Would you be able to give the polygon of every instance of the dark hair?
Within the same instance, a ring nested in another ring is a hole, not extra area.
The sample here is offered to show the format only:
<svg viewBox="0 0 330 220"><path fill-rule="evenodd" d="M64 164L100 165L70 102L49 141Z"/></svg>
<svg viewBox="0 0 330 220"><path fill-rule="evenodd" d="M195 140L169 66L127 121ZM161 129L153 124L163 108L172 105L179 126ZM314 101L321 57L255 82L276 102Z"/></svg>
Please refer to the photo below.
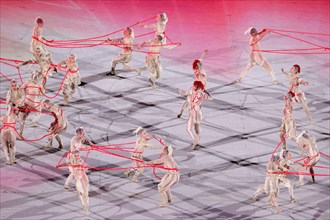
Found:
<svg viewBox="0 0 330 220"><path fill-rule="evenodd" d="M280 160L280 157L277 155L273 155L271 160L272 162L276 162Z"/></svg>
<svg viewBox="0 0 330 220"><path fill-rule="evenodd" d="M302 136L307 139L310 138L310 135L308 131L303 131L303 132Z"/></svg>
<svg viewBox="0 0 330 220"><path fill-rule="evenodd" d="M160 35L155 36L157 37L157 40L161 42L163 39L164 38Z"/></svg>
<svg viewBox="0 0 330 220"><path fill-rule="evenodd" d="M288 157L286 156L291 152L288 150L284 150L282 153L282 157L284 158Z"/></svg>
<svg viewBox="0 0 330 220"><path fill-rule="evenodd" d="M43 103L50 104L50 100L49 99L45 99L43 102Z"/></svg>
<svg viewBox="0 0 330 220"><path fill-rule="evenodd" d="M76 134L80 134L84 132L84 128L82 127L78 127L76 130Z"/></svg>
<svg viewBox="0 0 330 220"><path fill-rule="evenodd" d="M257 33L258 33L258 32L256 28L252 28L250 31L250 34Z"/></svg>

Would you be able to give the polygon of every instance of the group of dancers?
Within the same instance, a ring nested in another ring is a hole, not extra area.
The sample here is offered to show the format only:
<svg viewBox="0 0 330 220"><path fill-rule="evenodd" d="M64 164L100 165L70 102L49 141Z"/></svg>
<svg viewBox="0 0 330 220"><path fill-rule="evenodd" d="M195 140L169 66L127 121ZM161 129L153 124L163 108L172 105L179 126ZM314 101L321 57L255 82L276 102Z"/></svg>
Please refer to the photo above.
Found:
<svg viewBox="0 0 330 220"><path fill-rule="evenodd" d="M7 93L6 102L6 114L1 116L3 127L1 131L1 142L4 148L6 159L6 164L11 165L17 163L15 158L16 148L16 139L28 140L23 137L23 132L27 118L31 112L35 114L30 125L32 127L37 127L42 111L48 113L54 117L54 121L50 125L47 131L48 140L45 147L52 147L54 137L58 143L58 151L65 147L60 136L66 132L69 123L61 106L67 106L81 83L81 78L77 62L77 58L75 54L70 54L67 58L55 65L52 59L52 55L47 49L44 44L52 41L43 37L42 30L44 23L43 18L37 17L33 28L30 49L33 58L20 63L16 66L19 70L24 65L30 64L29 71L31 74L31 79L23 83L19 86L16 80L11 80L10 84L11 86ZM135 168L124 173L128 178L133 172L134 174L131 178L131 182L138 182L137 177L143 172L144 168L157 165L161 165L167 172L158 185L161 201L160 207L165 207L172 202L172 198L170 187L179 181L180 174L173 156L173 147L164 144L162 157L153 161L145 162L143 156L143 150L150 145L148 141L153 137L148 135L146 129L139 127L135 132L137 136L136 146L131 156ZM86 174L88 166L81 157L80 150L86 148L91 148L95 145L85 137L85 131L83 127L80 127L75 130L75 135L71 140L66 162L69 169L69 175L65 181L64 188L69 189L71 180L74 179L79 198L85 214L89 214L89 180ZM168 19L166 13L159 13L156 17L156 23L142 26L145 28L153 28L156 34L153 40L148 40L138 45L139 48L149 45L149 51L146 56L146 63L147 69L150 73L150 81L152 88L155 88L155 81L160 77L162 69L160 58L160 51L162 48L173 49L181 44L170 45L166 45L166 39L165 30ZM131 27L124 28L124 37L117 39L108 39L108 44L119 45L122 47L122 52L117 56L113 58L110 72L106 75L116 75L115 70L117 64L122 64L125 70L134 71L140 76L141 71L128 65L132 58L134 33ZM66 72L61 85L61 89L63 96L63 100L61 104L52 103L49 99L41 100L41 96L47 97L47 82L53 74L59 74L59 71L64 69ZM19 119L19 127L17 132L15 124ZM38 69L33 70L34 64L38 64Z"/></svg>
<svg viewBox="0 0 330 220"><path fill-rule="evenodd" d="M45 147L51 147L54 137L58 143L58 149L61 150L65 145L59 136L66 132L69 122L62 107L68 104L81 83L81 79L76 54L71 54L57 65L53 63L51 54L43 44L51 41L43 38L42 29L44 22L41 18L36 17L30 51L34 56L30 59L17 65L17 69L26 64L30 64L31 79L18 86L17 81L11 80L11 87L6 96L7 112L1 119L4 126L1 132L1 140L6 157L6 164L15 164L16 140L15 122L19 119L19 137L24 141L23 132L26 119L30 113L36 113L30 126L35 127L41 115L43 109L55 118L48 128L48 141ZM300 102L308 116L309 121L313 122L304 94L299 86L309 84L299 77L300 71L299 65L294 65L288 74L282 69L283 73L287 74L290 80L290 90L284 97L285 104L282 123L280 130L280 136L283 141L283 147L280 156L274 155L268 164L265 184L259 187L252 199L257 199L258 194L264 191L270 196L269 203L275 207L276 214L279 210L277 200L280 184L289 188L290 195L292 203L296 201L293 192L293 187L290 181L283 172L289 170L292 165L290 161L291 155L285 139L295 140L301 149L306 160L301 165L301 173L306 166L310 169L310 173L314 175L313 166L320 160L314 137L309 132L303 131L297 138L293 109L294 102ZM162 164L167 172L158 185L158 189L161 199L160 207L165 207L172 202L171 187L179 181L180 175L177 165L173 157L173 148L165 144L163 153L161 158L153 161L144 161L143 154L145 148L153 147L149 142L153 136L148 134L146 129L139 127L135 132L137 138L135 148L131 155L134 168L128 170L123 174L130 178L132 182L139 182L138 177L147 166ZM187 131L192 140L192 146L194 150L198 149L200 141L202 115L201 106L204 100L209 101L213 99L212 95L206 90L207 76L203 66L203 61L208 51L204 50L199 58L193 61L192 66L195 78L189 90L178 89L178 93L186 98L177 116L181 117L185 109L188 108ZM88 167L82 159L80 153L83 148L93 148L93 143L85 137L85 129L80 127L75 130L75 135L71 140L70 149L67 155L67 163L69 170L69 175L64 185L65 189L70 189L70 183L73 178L85 215L89 213L89 181L86 171ZM160 58L160 52L162 48L173 49L181 44L170 45L166 44L166 36L165 31L168 18L165 13L161 13L156 16L156 23L142 26L146 28L153 28L155 32L154 39L143 42L138 45L138 49L149 44L149 51L146 55L146 66L150 74L149 80L152 88L156 87L155 81L160 77L162 70ZM112 59L111 69L107 75L114 76L117 64L122 64L125 70L135 71L137 75L141 75L140 69L129 66L133 54L134 30L130 27L125 27L123 33L124 37L116 39L108 39L108 44L119 45L122 49L121 53ZM274 84L279 84L270 65L260 52L259 41L270 31L266 29L258 33L255 28L249 28L250 38L249 43L251 50L249 63L236 82L240 82L249 70L256 64L262 66L271 76ZM45 95L47 88L47 80L54 74L58 74L63 68L66 72L61 87L63 98L61 106L52 102L48 99L42 100L39 98ZM303 186L303 176L299 175L299 184ZM32 71L32 64L38 64L38 69Z"/></svg>
<svg viewBox="0 0 330 220"><path fill-rule="evenodd" d="M264 192L269 196L268 203L274 207L275 213L279 213L280 209L277 200L279 193L279 187L283 185L288 188L290 196L290 201L295 204L296 200L293 193L293 185L287 175L287 173L293 172L299 175L298 187L304 185L304 171L309 170L313 182L315 182L314 170L313 168L320 159L320 155L316 143L315 137L307 131L302 131L297 137L296 132L296 123L293 114L294 104L299 102L306 113L309 121L312 125L314 122L311 113L307 104L305 95L301 88L301 85L307 86L309 83L301 78L300 77L301 68L298 64L294 64L291 68L289 73L285 72L283 68L281 70L289 79L289 90L284 96L284 105L282 123L280 129L280 136L282 147L279 155L273 154L267 165L265 182L257 188L256 192L253 194L252 199L257 200L259 194ZM270 33L269 29L265 28L259 33L256 28L250 27L244 34L250 33L249 45L251 49L248 66L242 71L239 77L235 82L240 83L244 76L250 71L253 66L258 65L262 67L270 74L274 84L278 84L278 81L270 65L261 53L259 42L265 35ZM294 141L301 150L302 160L295 162L291 162L291 153L287 145L287 139ZM294 168L294 164L299 166L298 170Z"/></svg>

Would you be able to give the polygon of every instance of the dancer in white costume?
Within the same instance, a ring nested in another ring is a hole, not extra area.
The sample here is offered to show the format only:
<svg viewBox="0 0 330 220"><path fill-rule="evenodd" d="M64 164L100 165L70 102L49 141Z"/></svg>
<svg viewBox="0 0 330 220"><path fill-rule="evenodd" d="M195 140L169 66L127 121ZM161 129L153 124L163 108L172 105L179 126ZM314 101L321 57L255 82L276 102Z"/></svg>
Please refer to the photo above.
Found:
<svg viewBox="0 0 330 220"><path fill-rule="evenodd" d="M21 87L25 92L25 99L24 101L26 109L27 115L31 112L36 112L35 116L32 120L31 127L37 127L37 126L36 122L40 119L41 113L41 103L38 96L45 92L44 91L44 87L39 84L37 80L37 74L35 71L30 78L32 79L24 83ZM25 122L25 119L23 120L20 119L20 133L22 134Z"/></svg>
<svg viewBox="0 0 330 220"><path fill-rule="evenodd" d="M86 176L86 172L88 169L86 163L81 159L80 154L78 149L76 149L73 153L73 157L71 166L74 174L75 182L76 187L81 204L84 211L85 215L88 215L89 211L89 188L90 190L89 183L89 179L87 175Z"/></svg>
<svg viewBox="0 0 330 220"><path fill-rule="evenodd" d="M30 46L30 51L33 55L36 51L36 48L39 47L42 51L43 53L48 54L49 54L48 49L47 51L46 47L41 43L50 42L44 38L42 32L42 27L44 26L44 22L42 18L38 17L36 17L34 25L32 32L32 40ZM34 37L38 39L39 40L34 39Z"/></svg>
<svg viewBox="0 0 330 220"><path fill-rule="evenodd" d="M14 112L13 108L11 104L8 104L6 110L6 114L1 116L0 117L1 123L2 121L1 140L1 144L3 148L5 155L6 159L6 163L7 165L16 164L15 154L16 152L16 132L14 128L15 128L16 120L16 116Z"/></svg>
<svg viewBox="0 0 330 220"><path fill-rule="evenodd" d="M299 65L298 64L294 64L290 70L290 73L285 72L283 68L281 69L284 74L288 76L290 83L290 91L292 91L297 102L299 102L302 106L308 117L308 119L311 124L315 122L313 120L311 114L311 113L307 104L304 92L301 90L300 85L308 86L309 84L309 82L304 80L299 77L301 69Z"/></svg>
<svg viewBox="0 0 330 220"><path fill-rule="evenodd" d="M70 174L69 175L66 180L65 185L64 183L64 188L68 189L70 188L69 184L72 179L74 178L74 174L71 164L73 163L74 155L75 150L77 150L88 147L91 147L92 145L91 141L87 140L85 137L85 132L84 128L80 127L76 129L76 134L71 140L70 146L70 150L67 155L67 162Z"/></svg>
<svg viewBox="0 0 330 220"><path fill-rule="evenodd" d="M241 82L241 81L246 74L251 70L254 65L258 65L262 67L270 74L274 84L278 84L278 80L276 78L275 74L267 60L265 59L259 50L260 50L260 46L259 42L265 35L270 33L269 29L264 29L260 32L258 33L257 29L255 28L250 27L245 33L245 34L250 33L249 45L251 49L249 60L249 61L246 67L243 71L240 76L236 81L237 83Z"/></svg>
<svg viewBox="0 0 330 220"><path fill-rule="evenodd" d="M194 83L192 87L189 91L189 92L178 89L181 96L187 96L187 97L189 104L189 112L187 124L187 131L191 137L193 141L192 145L194 150L197 149L198 144L199 144L201 132L200 124L202 120L202 116L201 105L204 99L205 100L212 100L213 98L204 88L203 83L200 81L194 81Z"/></svg>
<svg viewBox="0 0 330 220"><path fill-rule="evenodd" d="M17 107L17 108L22 106L24 103L24 92L17 84L16 80L12 80L11 83L11 88L8 90L6 98L6 103L7 105L11 104L13 107L13 108ZM15 114L17 115L19 114L19 110L14 109Z"/></svg>
<svg viewBox="0 0 330 220"><path fill-rule="evenodd" d="M289 160L291 159L291 155L290 151L283 149L281 151L281 158L280 162L279 167L278 166L280 172L285 172L289 171L291 167L290 167L293 163ZM290 202L295 204L296 200L293 193L293 185L289 179L288 179L286 174L279 174L278 181L279 179L279 184L284 186L287 187L290 194ZM277 197L279 196L280 187L278 190Z"/></svg>
<svg viewBox="0 0 330 220"><path fill-rule="evenodd" d="M36 70L37 76L40 78L42 78L42 84L44 87L47 82L48 78L52 76L52 71L53 71L57 72L57 68L52 65L53 64L51 60L51 54L49 53L42 52L41 48L40 47L36 47L35 51L32 58L17 65L17 68L19 68L24 65L29 64L31 64L29 70L29 72L32 71L32 64L36 63L39 65L39 69Z"/></svg>
<svg viewBox="0 0 330 220"><path fill-rule="evenodd" d="M132 152L131 157L133 160L133 166L136 168L127 170L124 174L128 177L129 177L132 172L134 172L134 174L131 178L132 183L133 182L139 182L137 178L143 171L144 170L143 165L143 155L145 148L152 148L152 147L148 142L148 141L153 138L147 133L146 129L139 127L133 132L137 135L136 146L133 153Z"/></svg>
<svg viewBox="0 0 330 220"><path fill-rule="evenodd" d="M267 165L265 183L259 186L254 194L253 193L252 199L256 201L259 198L257 198L260 193L265 192L268 196L269 194L269 199L267 203L271 205L275 208L275 214L279 213L280 211L277 201L278 185L279 180L278 178L278 174L275 173L279 172L279 169L280 157L276 155L273 155L271 160Z"/></svg>
<svg viewBox="0 0 330 220"><path fill-rule="evenodd" d="M47 99L42 102L42 107L45 109L49 110L55 120L51 124L49 128L48 127L48 131L51 135L48 136L48 141L46 145L46 147L52 147L53 138L54 136L59 145L58 149L60 150L63 148L63 144L61 139L60 134L62 134L66 131L68 123L67 119L63 111L59 106L55 104L51 104L49 100Z"/></svg>
<svg viewBox="0 0 330 220"><path fill-rule="evenodd" d="M177 165L173 157L173 150L171 146L166 146L164 150L164 155L159 159L151 161L146 163L147 164L163 165L164 168L167 169L167 172L163 177L158 185L158 190L160 194L161 202L160 207L164 207L168 206L168 204L172 202L172 195L170 189L172 186L179 182L180 176L180 174L177 168Z"/></svg>
<svg viewBox="0 0 330 220"><path fill-rule="evenodd" d="M288 92L284 97L285 106L284 107L283 112L283 116L282 123L280 129L280 139L283 140L283 148L286 149L287 149L287 144L286 139L294 140L295 142L296 136L296 125L295 120L293 116L293 101L292 92Z"/></svg>
<svg viewBox="0 0 330 220"><path fill-rule="evenodd" d="M81 79L79 71L79 68L76 59L76 55L74 54L70 54L68 58L60 62L57 66L59 70L63 64L66 68L66 77L62 86L63 99L62 104L63 105L67 105L70 99L75 93L77 88L81 83Z"/></svg>
<svg viewBox="0 0 330 220"><path fill-rule="evenodd" d="M200 81L203 83L205 90L206 88L207 76L205 72L203 67L202 62L208 51L206 48L202 53L199 59L198 60L194 60L193 64L193 68L195 77L195 81ZM189 97L187 97L187 98L183 104L179 113L177 116L179 118L180 118L185 108L188 106L189 102Z"/></svg>
<svg viewBox="0 0 330 220"><path fill-rule="evenodd" d="M316 140L314 136L313 136L307 131L302 131L298 136L296 140L297 143L302 152L302 156L306 159L302 161L304 162L299 164L302 166L300 167L299 172L305 172L308 168L312 178L312 182L315 183L314 170L313 168L320 159L320 156L318 148L316 144ZM304 185L304 175L299 175L299 181L298 185L300 186Z"/></svg>
<svg viewBox="0 0 330 220"><path fill-rule="evenodd" d="M124 70L133 71L134 71L138 74L136 75L140 75L140 69L134 68L128 65L132 58L132 50L133 46L134 34L133 29L127 26L124 30L124 36L123 38L115 39L108 39L110 43L115 45L117 44L122 48L122 52L114 58L113 58L112 62L111 71L105 75L112 75L112 76L116 75L115 70L117 64L121 63L123 66Z"/></svg>
<svg viewBox="0 0 330 220"><path fill-rule="evenodd" d="M152 88L155 88L155 83L156 79L160 78L160 77L162 70L162 66L160 58L160 52L161 48L172 49L182 44L170 45L162 45L162 43L163 37L159 35L156 35L154 39L155 40L148 40L139 45L139 48L143 46L148 44L150 46L149 51L146 56L146 65L147 69L150 73L150 77L149 80L151 84Z"/></svg>
<svg viewBox="0 0 330 220"><path fill-rule="evenodd" d="M168 21L168 17L167 17L166 13L162 12L163 13L159 13L156 17L156 21L158 22L152 24L144 25L142 26L145 28L150 28L154 29L156 37L158 35L160 35L162 38L162 43L165 44L166 44L166 37L165 33L166 27Z"/></svg>

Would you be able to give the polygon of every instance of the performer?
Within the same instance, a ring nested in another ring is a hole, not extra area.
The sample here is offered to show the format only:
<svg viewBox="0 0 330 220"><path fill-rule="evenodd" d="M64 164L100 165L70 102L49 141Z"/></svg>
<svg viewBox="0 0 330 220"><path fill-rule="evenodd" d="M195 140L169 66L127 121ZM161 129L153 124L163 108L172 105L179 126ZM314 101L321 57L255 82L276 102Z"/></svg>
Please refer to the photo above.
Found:
<svg viewBox="0 0 330 220"><path fill-rule="evenodd" d="M245 69L241 74L239 78L236 81L236 83L240 83L243 78L252 68L256 64L262 67L270 74L274 84L278 84L278 80L276 78L275 74L267 60L265 59L259 50L260 50L260 46L259 42L265 35L270 33L270 30L268 29L267 28L258 33L257 29L255 28L250 27L245 33L245 34L250 33L249 45L251 49L249 60L249 62Z"/></svg>
<svg viewBox="0 0 330 220"><path fill-rule="evenodd" d="M59 106L55 104L51 104L49 100L47 99L42 102L42 107L45 109L49 110L55 120L51 124L49 128L48 129L49 134L48 139L48 143L47 141L46 147L52 147L53 137L54 136L59 145L58 150L61 150L63 147L62 141L60 135L61 134L62 134L66 131L68 123L67 119L63 111Z"/></svg>
<svg viewBox="0 0 330 220"><path fill-rule="evenodd" d="M139 77L140 73L140 69L134 68L129 66L128 63L131 61L132 57L132 51L134 36L133 28L127 27L124 29L124 36L123 38L115 39L108 39L110 43L111 44L115 44L113 45L119 44L120 47L122 47L122 52L114 58L113 57L111 71L105 75L116 75L115 70L115 68L118 63L122 63L124 70L135 71Z"/></svg>
<svg viewBox="0 0 330 220"><path fill-rule="evenodd" d="M16 152L16 132L14 128L15 128L16 120L16 116L13 109L11 104L8 104L6 110L6 114L1 116L0 119L2 123L1 136L1 144L3 147L6 159L6 164L9 165L16 164L15 154Z"/></svg>
<svg viewBox="0 0 330 220"><path fill-rule="evenodd" d="M206 88L207 76L205 72L203 67L202 62L208 51L206 48L202 53L199 59L198 60L194 60L193 64L193 68L195 77L195 81L200 81L203 83L204 87L205 88ZM184 110L187 106L188 106L189 102L188 96L187 98L183 104L179 113L177 116L179 118L180 118Z"/></svg>
<svg viewBox="0 0 330 220"><path fill-rule="evenodd" d="M303 162L304 163L300 163L301 167L300 166L299 172L303 172L309 168L310 173L312 178L312 182L315 183L314 171L313 166L315 166L318 161L319 161L320 157L319 151L317 146L315 137L311 135L308 131L302 131L300 135L299 134L296 140L296 141L302 153L302 156L306 158ZM304 185L304 175L299 175L299 181L298 186L300 186Z"/></svg>
<svg viewBox="0 0 330 220"><path fill-rule="evenodd" d="M314 123L313 119L312 118L311 113L307 104L304 92L301 90L300 85L308 86L309 84L309 82L302 79L299 76L301 69L299 65L298 64L294 64L290 70L290 73L286 73L283 68L281 69L284 74L289 78L290 82L290 91L292 91L293 95L297 102L299 102L302 106L308 117L309 122L312 124Z"/></svg>
<svg viewBox="0 0 330 220"><path fill-rule="evenodd" d="M44 93L44 87L39 84L37 80L37 74L35 71L31 76L31 80L28 81L24 83L21 87L21 89L24 89L25 93L25 98L24 102L28 112L32 112L30 111L36 112L35 117L34 117L30 126L33 127L37 127L37 126L36 122L40 119L41 113L41 103L39 99L39 95L43 93ZM25 122L25 121L22 117L22 120L20 120L20 133L22 134Z"/></svg>
<svg viewBox="0 0 330 220"><path fill-rule="evenodd" d="M39 65L39 69L36 70L37 76L40 78L42 78L42 84L44 87L49 77L52 76L52 71L58 72L55 66L54 67L51 58L51 54L49 53L42 52L41 48L40 47L36 47L35 51L32 58L17 65L17 68L19 68L24 65L28 64L32 64L36 63ZM32 65L30 65L29 71L31 71Z"/></svg>
<svg viewBox="0 0 330 220"><path fill-rule="evenodd" d="M141 127L139 127L133 132L137 135L136 146L133 153L132 152L131 157L133 160L133 166L136 168L127 170L124 174L125 174L128 178L133 171L134 173L134 174L130 181L137 183L139 182L137 178L143 171L144 170L143 165L143 153L145 149L145 148L149 147L149 148L153 147L147 142L154 137L148 135L147 130Z"/></svg>
<svg viewBox="0 0 330 220"><path fill-rule="evenodd" d="M281 158L280 162L279 167L278 166L280 172L285 172L289 171L291 167L290 167L293 163L290 161L291 157L291 152L285 149L282 149L281 152ZM295 204L296 200L293 194L293 185L289 179L288 179L286 174L279 174L279 184L284 186L287 187L290 194L290 202ZM279 188L277 192L277 198L279 195Z"/></svg>
<svg viewBox="0 0 330 220"><path fill-rule="evenodd" d="M30 46L30 51L33 55L36 51L37 46L38 47L41 48L42 52L48 54L49 54L48 50L46 48L43 44L45 42L51 42L43 37L42 30L43 25L44 27L44 22L42 18L38 17L36 17L34 25L32 32L32 40Z"/></svg>
<svg viewBox="0 0 330 220"><path fill-rule="evenodd" d="M168 17L167 17L166 13L162 12L163 13L159 13L156 17L156 23L145 25L142 26L145 28L150 28L154 29L156 35L160 35L162 38L162 44L166 44L166 34L165 36L166 25L168 21Z"/></svg>
<svg viewBox="0 0 330 220"><path fill-rule="evenodd" d="M271 160L267 165L265 183L259 186L254 194L253 193L252 199L256 201L259 194L263 192L265 192L268 196L269 194L269 199L267 203L271 205L275 208L275 214L279 213L280 211L277 201L278 181L278 174L275 173L279 172L278 166L279 168L280 157L276 155L273 155Z"/></svg>
<svg viewBox="0 0 330 220"><path fill-rule="evenodd" d="M80 154L78 149L74 150L74 155L71 166L74 174L76 187L81 204L84 211L85 215L88 215L89 203L89 188L90 190L89 183L89 179L85 172L89 170L88 169L86 163L81 159Z"/></svg>
<svg viewBox="0 0 330 220"><path fill-rule="evenodd" d="M286 149L287 149L287 145L286 140L287 138L291 140L295 140L296 136L296 125L295 120L292 113L293 113L293 103L292 98L293 100L292 93L293 92L288 92L284 97L285 106L284 107L283 112L283 116L282 123L280 129L280 139L283 140L283 148Z"/></svg>
<svg viewBox="0 0 330 220"><path fill-rule="evenodd" d="M24 101L24 91L17 85L17 81L16 80L12 80L11 83L11 88L8 90L6 98L6 103L8 106L10 103L13 107L14 111L14 112L17 116L19 114L19 110L15 109L14 109L15 107L19 107L23 105Z"/></svg>
<svg viewBox="0 0 330 220"><path fill-rule="evenodd" d="M202 116L201 105L204 99L205 100L212 100L213 98L204 88L204 87L201 81L194 81L194 83L192 87L189 92L184 91L179 89L179 93L183 96L185 96L189 97L189 112L187 126L187 130L193 141L193 150L196 150L199 143L201 131L200 124L202 120Z"/></svg>
<svg viewBox="0 0 330 220"><path fill-rule="evenodd" d="M179 170L177 169L177 165L173 157L173 150L171 146L166 146L164 149L164 153L162 157L160 159L154 160L150 162L144 163L146 164L163 165L163 166L167 171L167 172L158 185L158 190L160 194L161 200L160 208L161 207L167 207L170 202L171 204L172 200L172 195L170 189L173 185L179 182L180 176Z"/></svg>
<svg viewBox="0 0 330 220"><path fill-rule="evenodd" d="M76 135L71 139L70 150L68 154L67 155L67 163L69 164L68 168L70 173L66 180L65 185L64 183L64 188L68 189L70 188L69 184L72 179L74 178L74 173L71 165L73 162L74 154L75 150L93 146L92 145L92 142L86 139L85 136L85 132L84 128L80 127L76 129Z"/></svg>
<svg viewBox="0 0 330 220"><path fill-rule="evenodd" d="M139 45L139 48L144 46L148 44L150 46L149 51L146 56L146 65L147 69L150 73L150 77L149 80L151 84L152 88L155 88L155 82L160 76L162 69L162 65L160 59L160 52L161 48L172 49L182 44L170 45L162 45L162 43L163 37L160 35L156 35L154 39L155 40L148 40Z"/></svg>
<svg viewBox="0 0 330 220"><path fill-rule="evenodd" d="M62 105L67 105L70 99L75 93L77 88L81 83L81 79L78 66L76 59L76 55L71 53L67 59L60 62L57 66L59 70L63 64L66 68L66 77L65 79L62 87L63 99Z"/></svg>

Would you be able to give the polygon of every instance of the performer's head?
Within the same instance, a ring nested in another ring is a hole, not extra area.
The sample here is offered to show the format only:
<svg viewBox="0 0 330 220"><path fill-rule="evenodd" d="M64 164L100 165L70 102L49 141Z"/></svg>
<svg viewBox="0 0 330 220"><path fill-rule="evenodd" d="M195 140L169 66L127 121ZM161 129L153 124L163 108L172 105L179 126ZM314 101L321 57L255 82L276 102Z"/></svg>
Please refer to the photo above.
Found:
<svg viewBox="0 0 330 220"><path fill-rule="evenodd" d="M17 87L17 81L13 79L12 81L11 79L11 85L12 89L16 89L15 90L19 87Z"/></svg>
<svg viewBox="0 0 330 220"><path fill-rule="evenodd" d="M74 54L70 54L68 58L69 61L73 63L74 62L76 62L76 55Z"/></svg>
<svg viewBox="0 0 330 220"><path fill-rule="evenodd" d="M291 70L294 71L295 74L299 74L301 70L300 66L298 64L294 64Z"/></svg>
<svg viewBox="0 0 330 220"><path fill-rule="evenodd" d="M49 99L45 99L42 103L42 107L45 109L50 109L51 105L50 100Z"/></svg>
<svg viewBox="0 0 330 220"><path fill-rule="evenodd" d="M173 148L171 146L167 145L166 146L164 149L164 153L167 155L172 156L173 154Z"/></svg>
<svg viewBox="0 0 330 220"><path fill-rule="evenodd" d="M35 25L36 23L39 27L43 27L44 23L43 19L40 17L36 17L35 21Z"/></svg>
<svg viewBox="0 0 330 220"><path fill-rule="evenodd" d="M38 78L38 72L37 71L33 71L33 72L31 76L31 80L35 82L37 82Z"/></svg>
<svg viewBox="0 0 330 220"><path fill-rule="evenodd" d="M257 29L255 28L251 28L250 33L251 36L256 36L258 33Z"/></svg>
<svg viewBox="0 0 330 220"><path fill-rule="evenodd" d="M147 138L147 130L141 127L138 127L134 132L136 135L142 137Z"/></svg>
<svg viewBox="0 0 330 220"><path fill-rule="evenodd" d="M156 42L161 43L163 39L164 38L160 35L156 35L154 39Z"/></svg>
<svg viewBox="0 0 330 220"><path fill-rule="evenodd" d="M278 155L274 154L271 159L271 162L275 162L276 163L280 162L280 157Z"/></svg>
<svg viewBox="0 0 330 220"><path fill-rule="evenodd" d="M126 27L124 30L124 36L127 37L133 37L134 39L134 32L132 28L130 27Z"/></svg>
<svg viewBox="0 0 330 220"><path fill-rule="evenodd" d="M83 127L78 127L76 130L76 136L80 139L84 139L85 135L85 131Z"/></svg>
<svg viewBox="0 0 330 220"><path fill-rule="evenodd" d="M289 150L283 150L282 153L282 158L287 159L285 160L290 160L291 158L291 154Z"/></svg>
<svg viewBox="0 0 330 220"><path fill-rule="evenodd" d="M202 62L199 60L194 60L193 65L193 69L195 70L203 68L202 67Z"/></svg>
<svg viewBox="0 0 330 220"><path fill-rule="evenodd" d="M35 48L35 53L36 55L40 55L41 53L41 48L39 46Z"/></svg>
<svg viewBox="0 0 330 220"><path fill-rule="evenodd" d="M287 94L284 95L284 99L285 101L288 100L293 101L294 96L295 98L295 93L290 90L289 90Z"/></svg>
<svg viewBox="0 0 330 220"><path fill-rule="evenodd" d="M308 131L304 130L304 132L303 130L301 134L303 138L304 136L305 139L309 139L310 137L310 135Z"/></svg>
<svg viewBox="0 0 330 220"><path fill-rule="evenodd" d="M74 159L78 161L79 159L80 161L80 151L77 149L75 149L73 153L74 155Z"/></svg>
<svg viewBox="0 0 330 220"><path fill-rule="evenodd" d="M204 86L202 82L197 80L195 82L194 80L193 86L195 91L200 90L198 89L204 90Z"/></svg>
<svg viewBox="0 0 330 220"><path fill-rule="evenodd" d="M159 13L156 18L157 21L165 22L165 24L168 20L168 18L166 14L167 13L161 12L163 13Z"/></svg>

